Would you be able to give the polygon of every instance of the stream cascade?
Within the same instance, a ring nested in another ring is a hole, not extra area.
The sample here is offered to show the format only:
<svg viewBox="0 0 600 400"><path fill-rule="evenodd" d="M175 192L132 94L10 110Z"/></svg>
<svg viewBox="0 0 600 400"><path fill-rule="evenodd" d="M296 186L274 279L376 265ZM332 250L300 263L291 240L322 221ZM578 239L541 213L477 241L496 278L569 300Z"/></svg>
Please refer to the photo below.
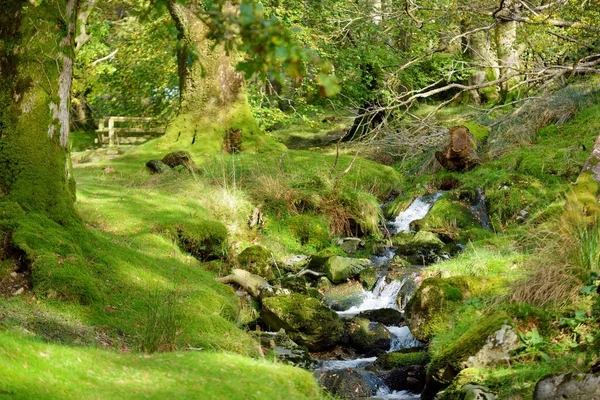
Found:
<svg viewBox="0 0 600 400"><path fill-rule="evenodd" d="M402 323L397 325L384 325L391 337L389 348L377 354L344 353L333 356L329 354L312 354L316 361L315 375L321 383L325 379L344 380L349 375L359 376L360 385L367 385L369 395L365 396L365 391L359 389L357 384L353 381L349 385L357 385L356 396L352 394L350 398L394 399L419 399L425 375L426 365L414 366L421 369L417 372L407 367L408 380L414 375L413 381L421 381L411 386L418 388L412 392L408 390L395 390L389 382L394 380L394 371L383 371L375 364L380 354L398 351L405 352L425 352L424 344L414 339L408 327ZM404 315L404 308L418 287L423 265L413 265L398 268L393 261L396 255L396 247L388 246L382 249L382 254L372 256L371 261L377 270L378 278L376 285L371 291L364 291L361 302L343 311L335 311L342 319L348 320L374 310L395 310ZM411 222L425 218L436 202L446 193L444 191L415 198L410 205L393 220L387 222L387 230L393 235L404 232L411 232ZM472 213L481 221L482 228L489 229L489 223L485 206L485 199L480 192L479 197L471 208ZM348 398L348 394L337 393L333 389L334 395ZM344 386L344 382L337 382L333 385Z"/></svg>

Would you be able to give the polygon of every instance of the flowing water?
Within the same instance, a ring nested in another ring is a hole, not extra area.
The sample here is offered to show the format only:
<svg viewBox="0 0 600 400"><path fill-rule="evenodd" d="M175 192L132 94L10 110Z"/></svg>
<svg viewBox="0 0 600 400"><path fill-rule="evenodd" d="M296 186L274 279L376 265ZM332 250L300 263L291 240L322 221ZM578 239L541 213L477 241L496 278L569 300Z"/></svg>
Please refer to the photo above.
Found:
<svg viewBox="0 0 600 400"><path fill-rule="evenodd" d="M351 318L364 311L391 308L402 312L402 309L416 288L415 282L419 275L415 272L405 271L404 279L390 280L386 277L388 265L394 256L395 248L387 247L382 256L372 256L372 262L379 271L381 275L373 290L365 293L361 303L347 310L337 313L344 318ZM405 391L394 391L387 387L383 380L368 368L378 359L375 357L344 360L331 360L323 361L319 369L329 371L348 369L356 370L364 378L364 382L376 391L374 399L400 399L404 400L419 399L421 395ZM409 232L411 222L424 218L432 208L436 201L440 199L444 192L420 197L414 200L408 208L397 216L395 220L389 223L390 233ZM404 326L386 326L391 335L389 352L407 348L420 347L422 343L414 339L408 327ZM480 190L478 202L472 206L472 213L480 219L483 229L489 229L490 225L485 204L485 198ZM398 296L402 290L402 308L398 306Z"/></svg>
<svg viewBox="0 0 600 400"><path fill-rule="evenodd" d="M345 311L337 312L340 317L347 318L353 317L364 311L388 308L398 309L397 298L399 292L407 280L407 277L401 281L397 280L394 280L388 283L385 276L379 278L378 282L373 290L365 293L362 303Z"/></svg>
<svg viewBox="0 0 600 400"><path fill-rule="evenodd" d="M435 203L446 192L437 192L439 193L419 197L414 200L409 207L398 215L395 220L390 223L391 233L395 234L401 232L410 232L410 223L425 217L431 209Z"/></svg>

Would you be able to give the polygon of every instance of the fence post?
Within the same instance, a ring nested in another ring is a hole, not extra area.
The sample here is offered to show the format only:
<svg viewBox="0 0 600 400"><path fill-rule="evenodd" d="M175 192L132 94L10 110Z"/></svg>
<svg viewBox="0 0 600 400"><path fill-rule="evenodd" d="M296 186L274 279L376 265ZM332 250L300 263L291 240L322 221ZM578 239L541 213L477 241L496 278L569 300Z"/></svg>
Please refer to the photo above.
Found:
<svg viewBox="0 0 600 400"><path fill-rule="evenodd" d="M115 143L115 138L114 126L114 122L115 122L113 117L110 117L108 122L109 138L109 147L113 147Z"/></svg>

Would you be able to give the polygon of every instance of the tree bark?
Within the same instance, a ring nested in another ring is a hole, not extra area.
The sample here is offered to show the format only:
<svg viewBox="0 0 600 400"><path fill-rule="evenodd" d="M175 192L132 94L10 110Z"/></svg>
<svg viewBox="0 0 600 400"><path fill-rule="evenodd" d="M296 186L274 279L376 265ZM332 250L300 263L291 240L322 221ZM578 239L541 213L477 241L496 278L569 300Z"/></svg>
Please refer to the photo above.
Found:
<svg viewBox="0 0 600 400"><path fill-rule="evenodd" d="M520 66L519 59L519 52L517 48L517 32L518 24L516 16L519 16L519 6L515 0L504 0L502 3L503 7L493 14L498 23L495 29L495 38L499 71L499 77L503 78L518 70ZM509 88L516 78L504 81L500 86L500 96L503 101L507 99Z"/></svg>
<svg viewBox="0 0 600 400"><path fill-rule="evenodd" d="M65 0L45 1L36 6L25 0L0 0L1 11L0 16L0 199L18 203L24 210L43 213L55 221L65 223L74 217L74 181L71 175L67 145L70 126L71 85L73 72L74 40L77 12L77 0Z"/></svg>
<svg viewBox="0 0 600 400"><path fill-rule="evenodd" d="M472 86L480 85L486 82L497 80L500 75L496 53L492 50L492 42L489 31L481 31L470 34L464 41L467 56L478 66L478 70L469 77L468 84ZM469 92L471 99L477 104L488 103L497 99L498 93L495 87L490 87L485 89L474 89ZM462 31L467 32L474 28L469 26L464 26Z"/></svg>
<svg viewBox="0 0 600 400"><path fill-rule="evenodd" d="M258 127L250 110L242 72L235 71L235 65L239 58L235 50L226 51L222 44L217 44L206 38L210 28L197 16L201 10L192 5L183 5L173 0L168 1L169 11L178 28L180 43L178 51L178 69L180 84L181 107L178 115L169 127L164 138L168 142L194 146L201 152L217 152L225 149L230 133L240 131L245 139L258 133ZM236 11L235 6L225 5L223 13L232 13Z"/></svg>

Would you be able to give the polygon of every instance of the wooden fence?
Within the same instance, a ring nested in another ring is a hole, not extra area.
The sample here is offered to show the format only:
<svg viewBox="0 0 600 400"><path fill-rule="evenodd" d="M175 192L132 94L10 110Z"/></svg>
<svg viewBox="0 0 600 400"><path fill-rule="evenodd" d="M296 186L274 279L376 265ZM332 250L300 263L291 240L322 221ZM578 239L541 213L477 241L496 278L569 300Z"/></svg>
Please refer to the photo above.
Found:
<svg viewBox="0 0 600 400"><path fill-rule="evenodd" d="M97 137L94 142L103 147L112 147L118 145L124 145L139 144L160 136L165 133L165 126L156 126L163 123L155 118L133 117L118 117L112 116L99 119L98 124L98 128L96 131Z"/></svg>

